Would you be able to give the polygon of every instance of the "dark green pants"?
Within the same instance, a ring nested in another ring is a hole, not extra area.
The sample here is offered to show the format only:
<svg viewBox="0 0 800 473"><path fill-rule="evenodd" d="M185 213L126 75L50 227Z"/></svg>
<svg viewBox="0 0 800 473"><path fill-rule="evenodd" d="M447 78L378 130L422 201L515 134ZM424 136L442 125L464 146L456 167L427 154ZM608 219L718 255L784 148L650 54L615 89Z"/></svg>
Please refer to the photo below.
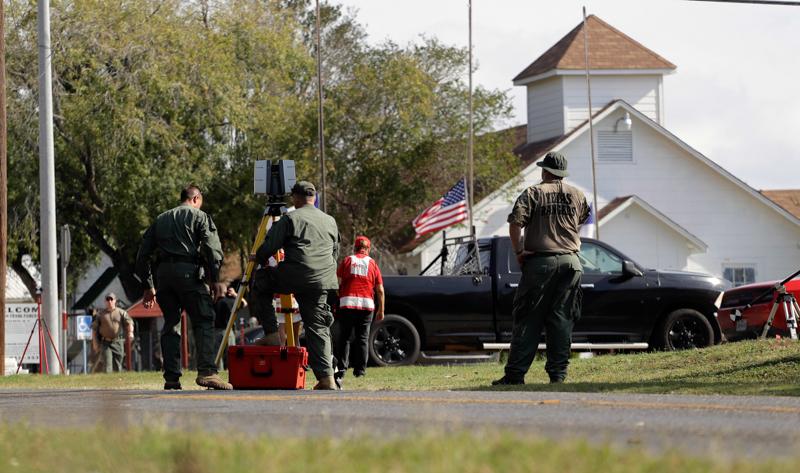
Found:
<svg viewBox="0 0 800 473"><path fill-rule="evenodd" d="M580 288L581 264L576 254L532 258L526 261L523 270L523 274L516 292L512 313L513 319L513 330L508 362L505 368L506 375L515 378L523 378L528 371L537 351L543 326L546 333L546 347L547 361L544 367L551 379L565 379L569 362L572 329L580 314Z"/></svg>
<svg viewBox="0 0 800 473"><path fill-rule="evenodd" d="M293 294L298 304L301 316L305 329L306 345L309 353L311 367L317 380L334 374L330 328L333 323L333 316L330 307L327 303L328 290L300 288L275 278L275 267L266 267L257 271L251 288L256 305L256 316L263 327L265 335L278 332L278 321L274 301L274 294Z"/></svg>
<svg viewBox="0 0 800 473"><path fill-rule="evenodd" d="M195 337L198 362L197 367L199 377L217 374L214 349L214 323L215 313L212 307L212 300L205 284L195 279L195 265L190 263L161 263L158 269L158 278L157 301L162 311L165 322L161 337L161 346L164 359L164 379L173 383L181 378L181 331L180 327L181 315L185 309Z"/></svg>
<svg viewBox="0 0 800 473"><path fill-rule="evenodd" d="M101 346L100 351L101 372L109 373L122 371L122 363L124 356L124 339L117 339L111 342L103 340L99 341Z"/></svg>

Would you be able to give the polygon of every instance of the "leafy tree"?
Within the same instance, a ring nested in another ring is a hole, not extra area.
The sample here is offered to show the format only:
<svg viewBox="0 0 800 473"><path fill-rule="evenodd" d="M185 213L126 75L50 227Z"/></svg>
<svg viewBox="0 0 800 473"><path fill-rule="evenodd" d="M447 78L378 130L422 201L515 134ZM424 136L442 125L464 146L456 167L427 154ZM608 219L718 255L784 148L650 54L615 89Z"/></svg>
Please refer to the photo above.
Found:
<svg viewBox="0 0 800 473"><path fill-rule="evenodd" d="M298 177L319 183L315 19L311 0L125 0L54 0L51 6L58 222L73 226L72 267L95 263L102 252L113 261L130 301L142 296L133 262L144 231L158 214L177 204L180 189L191 183L205 191L205 210L215 218L226 253L248 251L265 201L252 195L252 168L254 159L295 159ZM346 238L363 232L382 242L397 227L452 185L466 172L467 103L465 51L428 38L421 45L368 44L362 26L339 5L323 4L322 15L329 212L336 216ZM38 258L38 106L36 4L27 0L7 1L7 60L9 91L9 259L24 275L24 268L14 263L26 253ZM485 135L476 142L476 183L488 187L505 180L517 170L508 139L490 132L511 111L506 93L477 89L475 103L476 133Z"/></svg>
<svg viewBox="0 0 800 473"><path fill-rule="evenodd" d="M216 4L212 14L208 2L133 0L120 3L101 0L55 1L52 6L54 113L57 178L58 220L69 224L114 262L127 296L133 301L142 294L134 273L134 261L143 231L159 213L177 204L180 188L193 183L203 188L224 177L225 170L242 166L235 147L250 128L280 133L291 129L292 117L301 115L293 75L309 75L310 62L296 36L296 20L275 2L239 0ZM20 90L20 99L9 105L13 116L36 116L36 15L34 2L11 1L8 11L10 37L8 43L9 89ZM37 164L30 158L38 155L35 120L15 122L13 159L28 160L20 175L31 185ZM24 252L23 242L35 247L35 238L14 240Z"/></svg>

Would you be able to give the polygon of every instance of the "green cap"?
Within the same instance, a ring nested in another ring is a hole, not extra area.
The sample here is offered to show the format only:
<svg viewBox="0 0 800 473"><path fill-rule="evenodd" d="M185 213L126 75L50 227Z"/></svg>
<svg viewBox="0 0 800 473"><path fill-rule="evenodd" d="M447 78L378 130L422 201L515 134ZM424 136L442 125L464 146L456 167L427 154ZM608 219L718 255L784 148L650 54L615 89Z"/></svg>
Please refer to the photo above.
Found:
<svg viewBox="0 0 800 473"><path fill-rule="evenodd" d="M543 160L535 164L547 170L554 175L560 177L567 177L570 175L567 171L567 160L565 156L556 152L548 152Z"/></svg>
<svg viewBox="0 0 800 473"><path fill-rule="evenodd" d="M313 184L307 181L299 181L291 188L291 193L299 195L312 196L316 195L316 190Z"/></svg>

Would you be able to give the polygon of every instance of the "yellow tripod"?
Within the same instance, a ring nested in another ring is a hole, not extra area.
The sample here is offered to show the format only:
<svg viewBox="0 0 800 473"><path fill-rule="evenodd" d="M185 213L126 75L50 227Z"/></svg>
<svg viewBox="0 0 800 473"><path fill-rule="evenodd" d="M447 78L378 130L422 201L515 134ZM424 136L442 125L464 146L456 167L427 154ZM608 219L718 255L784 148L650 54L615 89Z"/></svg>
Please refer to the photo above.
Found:
<svg viewBox="0 0 800 473"><path fill-rule="evenodd" d="M255 263L251 261L247 265L241 284L237 292L237 297L232 309L220 347L216 356L216 365L220 366L223 354L227 346L227 341L231 331L237 314L239 310L246 286L250 282ZM280 197L276 197L270 196L270 200L264 212L263 216L251 253L255 253L263 242L267 231L267 225L271 217L275 223L280 215L280 208L285 205ZM293 305L291 295L281 295L281 306L284 313L286 323L287 345L294 346L294 337L291 316L291 312ZM280 261L279 252L276 256L276 260ZM284 302L285 297L289 302Z"/></svg>

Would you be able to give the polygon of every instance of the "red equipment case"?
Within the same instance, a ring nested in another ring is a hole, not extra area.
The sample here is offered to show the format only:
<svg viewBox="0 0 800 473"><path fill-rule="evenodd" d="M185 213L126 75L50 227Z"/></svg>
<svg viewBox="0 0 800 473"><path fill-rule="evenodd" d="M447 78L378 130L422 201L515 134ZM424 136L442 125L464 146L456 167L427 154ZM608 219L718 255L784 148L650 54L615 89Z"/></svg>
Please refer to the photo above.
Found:
<svg viewBox="0 0 800 473"><path fill-rule="evenodd" d="M229 381L235 389L304 389L305 385L308 357L308 353L304 347L252 346L230 346L228 350L229 376Z"/></svg>

